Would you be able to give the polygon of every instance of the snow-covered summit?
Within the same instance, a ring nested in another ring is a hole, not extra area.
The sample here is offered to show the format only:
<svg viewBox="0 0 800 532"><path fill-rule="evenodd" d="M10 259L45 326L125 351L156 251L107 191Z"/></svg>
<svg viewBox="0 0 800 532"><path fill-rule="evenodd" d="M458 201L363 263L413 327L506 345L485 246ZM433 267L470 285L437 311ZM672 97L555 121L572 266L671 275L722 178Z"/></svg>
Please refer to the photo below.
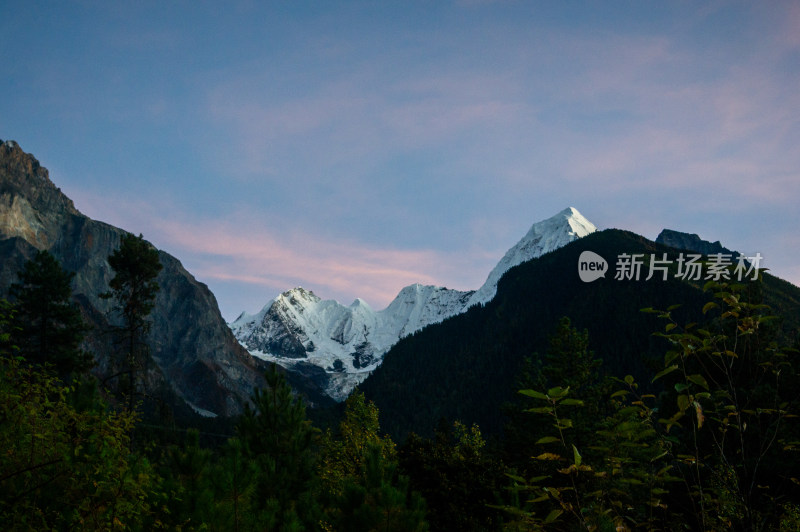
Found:
<svg viewBox="0 0 800 532"><path fill-rule="evenodd" d="M349 307L333 300L323 300L310 291L298 287L283 293L265 305L261 311L253 315L244 313L230 326L238 340L254 356L275 362L289 369L301 362L313 364L324 369L329 375L326 391L334 399L343 400L356 385L369 375L382 361L382 355L401 338L461 311L472 292L462 292L445 288L415 284L404 288L386 309L375 311L363 300L357 298Z"/></svg>
<svg viewBox="0 0 800 532"><path fill-rule="evenodd" d="M596 227L590 222L574 207L569 207L550 218L533 224L527 233L517 244L507 251L505 255L490 273L486 281L473 295L468 303L468 307L489 302L496 295L497 284L502 276L512 267L555 250L577 239L596 231Z"/></svg>
<svg viewBox="0 0 800 532"><path fill-rule="evenodd" d="M483 286L476 291L459 291L437 286L415 284L404 287L385 309L376 312L364 300L356 299L349 307L333 300L322 300L311 291L298 287L283 293L269 302L257 314L242 313L230 326L239 342L254 356L273 361L291 370L296 365L309 363L324 369L327 376L326 392L335 399L341 401L382 362L383 355L401 338L460 313L477 304L485 304L494 297L499 279L512 267L559 248L596 230L595 226L572 207L533 225L524 237L509 250L489 275Z"/></svg>

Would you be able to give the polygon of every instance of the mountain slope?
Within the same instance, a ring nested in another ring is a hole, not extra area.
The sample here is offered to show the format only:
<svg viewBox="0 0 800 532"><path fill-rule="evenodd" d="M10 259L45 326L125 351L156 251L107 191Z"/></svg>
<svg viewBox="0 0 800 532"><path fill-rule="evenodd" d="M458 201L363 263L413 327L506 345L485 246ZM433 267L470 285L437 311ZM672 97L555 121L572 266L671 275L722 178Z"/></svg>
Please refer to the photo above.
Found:
<svg viewBox="0 0 800 532"><path fill-rule="evenodd" d="M433 286L412 285L403 289L397 297L386 309L376 312L359 298L348 307L332 300L322 300L312 292L298 288L287 291L268 303L260 313L254 316L243 314L231 326L237 339L256 357L276 362L289 369L294 369L298 363L311 364L324 369L327 378L320 383L331 397L340 401L380 363L382 354L401 337L445 318L462 308L471 292L461 292Z"/></svg>
<svg viewBox="0 0 800 532"><path fill-rule="evenodd" d="M332 398L341 401L380 364L384 353L400 339L465 311L472 306L485 304L494 297L498 282L505 272L516 265L554 250L594 231L595 227L574 208L568 208L548 219L534 224L522 239L509 250L477 291L458 291L441 287L416 284L404 287L386 309L375 311L359 298L350 307L331 300L324 301L308 290L297 288L287 291L268 303L255 315L243 314L230 325L237 339L256 357L275 362L290 370L300 365L311 364L323 369L327 377L318 382Z"/></svg>
<svg viewBox="0 0 800 532"><path fill-rule="evenodd" d="M410 431L430 437L440 420L460 420L467 424L477 422L485 433L499 433L504 425L500 406L515 395L515 382L524 359L546 351L548 338L562 316L567 316L578 329L588 329L590 346L603 361L603 368L609 373L620 377L631 373L645 387L654 373L651 368L662 366L666 345L651 333L663 329L663 323L651 314L640 313L643 307L665 308L677 302L683 305L675 312L678 322L697 321L706 296L699 286L670 278L666 281L616 280L612 274L590 283L581 282L578 273L578 258L583 251L593 251L608 260L610 272L616 271L616 263L612 258L624 253L669 253L674 259L677 251L625 231L607 230L591 234L550 253L512 268L500 280L495 298L485 305L472 307L467 312L402 339L384 355L383 363L358 387L379 407L382 428L388 431L396 441L402 441ZM762 289L764 301L787 318L782 331L788 338L796 338L800 324L800 289L766 274Z"/></svg>
<svg viewBox="0 0 800 532"><path fill-rule="evenodd" d="M66 270L76 272L73 285L75 298L81 305L85 316L96 327L87 342L95 354L100 374L107 368L112 351L111 340L102 331L107 328L111 301L99 298L99 294L106 291L113 272L105 259L118 246L123 230L88 218L79 212L71 201L51 181L47 170L31 155L26 153L13 141L0 142L0 295L4 294L24 262L38 250L50 250ZM222 318L213 294L184 269L179 260L160 250L159 257L164 267L158 278L160 288L151 317L153 322L149 341L155 365L146 375L150 394L181 398L199 412L227 415L239 413L255 387L262 382L262 369L236 341Z"/></svg>
<svg viewBox="0 0 800 532"><path fill-rule="evenodd" d="M485 304L495 296L498 281L509 269L522 263L560 248L573 241L596 231L596 227L584 217L574 207L569 207L554 216L533 225L526 235L514 246L509 250L490 273L484 285L473 294L468 303L467 308L476 304Z"/></svg>

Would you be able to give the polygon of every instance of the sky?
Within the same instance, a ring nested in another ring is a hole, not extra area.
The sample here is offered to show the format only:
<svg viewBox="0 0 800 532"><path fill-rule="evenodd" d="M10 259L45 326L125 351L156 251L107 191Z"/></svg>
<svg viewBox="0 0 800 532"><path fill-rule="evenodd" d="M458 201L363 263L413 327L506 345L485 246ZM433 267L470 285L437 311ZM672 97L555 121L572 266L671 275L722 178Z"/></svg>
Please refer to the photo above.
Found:
<svg viewBox="0 0 800 532"><path fill-rule="evenodd" d="M224 317L231 321L242 311L253 313L280 293L298 285L348 305L357 297L382 310L403 286L416 282L466 290L478 288L499 259L536 223L572 205L599 228L624 228L654 239L663 227L688 232L748 254L760 253L771 272L800 286L800 2L647 2L414 1L392 2L0 1L0 140L12 139L49 169L51 178L85 215L140 234L175 257L215 294Z"/></svg>

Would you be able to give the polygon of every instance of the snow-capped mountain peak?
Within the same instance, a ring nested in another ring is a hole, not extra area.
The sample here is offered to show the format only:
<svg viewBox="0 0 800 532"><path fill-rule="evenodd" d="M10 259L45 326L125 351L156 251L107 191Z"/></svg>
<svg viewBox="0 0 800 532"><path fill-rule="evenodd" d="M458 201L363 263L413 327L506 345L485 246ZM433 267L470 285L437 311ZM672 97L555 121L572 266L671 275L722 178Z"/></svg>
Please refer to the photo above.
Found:
<svg viewBox="0 0 800 532"><path fill-rule="evenodd" d="M383 355L400 339L425 327L466 311L470 306L487 303L494 297L499 279L512 267L559 248L596 230L595 226L571 206L548 219L534 224L522 239L509 250L489 275L483 286L476 291L459 291L437 286L414 284L404 287L385 309L376 312L364 300L357 298L349 307L332 300L322 300L311 291L299 287L286 291L267 303L261 311L253 315L242 313L230 326L238 340L255 356L273 361L291 370L299 364L312 364L323 369L327 375L326 392L336 400L344 400L356 385L381 363Z"/></svg>
<svg viewBox="0 0 800 532"><path fill-rule="evenodd" d="M485 282L473 295L467 306L486 303L492 299L496 293L497 284L501 277L512 267L555 250L577 239L596 231L596 227L590 222L574 207L569 207L548 219L535 223L518 243L508 250L504 256L490 273Z"/></svg>

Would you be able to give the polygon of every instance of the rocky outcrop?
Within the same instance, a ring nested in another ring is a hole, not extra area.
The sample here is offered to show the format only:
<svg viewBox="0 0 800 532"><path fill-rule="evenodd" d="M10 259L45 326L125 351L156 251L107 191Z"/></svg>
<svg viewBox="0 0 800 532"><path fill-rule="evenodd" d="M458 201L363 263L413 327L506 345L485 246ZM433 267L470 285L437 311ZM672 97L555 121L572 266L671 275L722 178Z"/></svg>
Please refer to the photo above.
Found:
<svg viewBox="0 0 800 532"><path fill-rule="evenodd" d="M76 301L81 304L85 317L95 325L95 331L87 341L97 359L99 373L108 366L110 342L101 330L107 326L111 303L98 296L106 291L113 273L106 258L118 247L123 230L84 216L50 179L47 170L31 155L26 153L13 141L0 142L0 294L4 294L23 264L38 250L49 250L67 270L76 272L73 287ZM240 412L255 387L262 384L263 362L253 358L237 342L220 314L216 300L206 285L197 281L174 256L160 250L159 255L163 268L158 278L160 288L151 317L153 323L149 341L155 367L147 374L148 385L169 389L196 409L223 415L234 415Z"/></svg>
<svg viewBox="0 0 800 532"><path fill-rule="evenodd" d="M738 252L730 250L722 246L720 241L711 242L701 239L698 234L693 234L667 229L663 229L656 239L655 242L677 249L690 251L704 255L712 255L720 253L733 256L734 258L739 256Z"/></svg>

